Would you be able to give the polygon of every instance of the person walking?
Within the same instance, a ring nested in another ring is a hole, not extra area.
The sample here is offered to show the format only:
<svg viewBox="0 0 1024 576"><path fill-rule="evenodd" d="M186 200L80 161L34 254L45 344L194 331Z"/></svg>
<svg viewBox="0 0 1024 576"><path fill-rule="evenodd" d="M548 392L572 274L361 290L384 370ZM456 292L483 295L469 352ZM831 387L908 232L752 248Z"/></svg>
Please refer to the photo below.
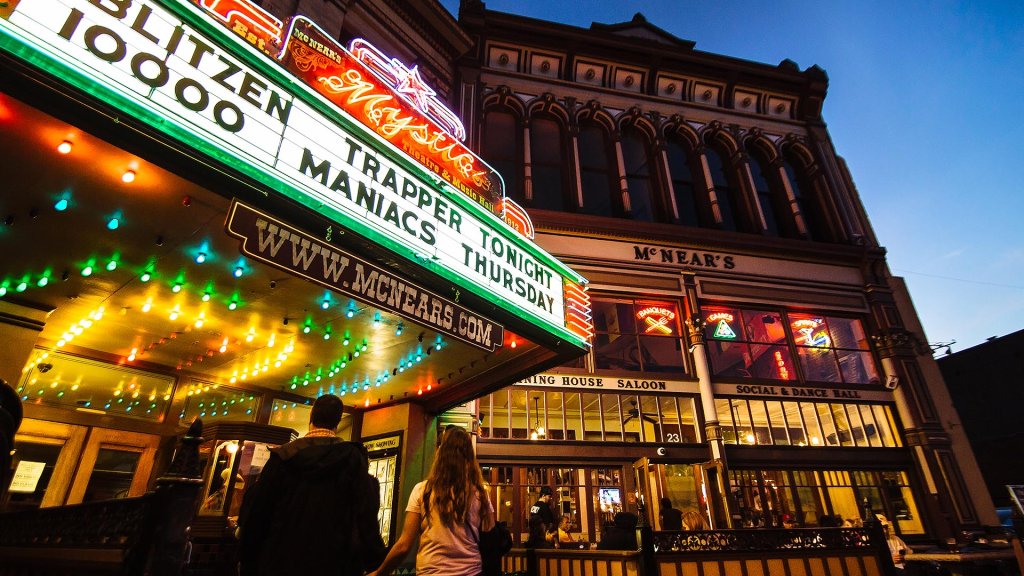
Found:
<svg viewBox="0 0 1024 576"><path fill-rule="evenodd" d="M371 572L369 576L388 576L410 551L417 547L415 570L416 576L479 576L483 568L478 544L480 532L491 530L495 524L495 513L487 496L482 474L474 453L470 434L459 426L448 426L444 431L427 479L413 486L401 534L376 572Z"/></svg>
<svg viewBox="0 0 1024 576"><path fill-rule="evenodd" d="M309 432L303 437L273 449L261 475L245 496L239 516L239 555L241 576L359 576L379 565L386 552L377 521L379 506L379 483L368 472L366 449L359 443L341 441L335 433L342 416L343 403L336 395L322 395L312 405Z"/></svg>

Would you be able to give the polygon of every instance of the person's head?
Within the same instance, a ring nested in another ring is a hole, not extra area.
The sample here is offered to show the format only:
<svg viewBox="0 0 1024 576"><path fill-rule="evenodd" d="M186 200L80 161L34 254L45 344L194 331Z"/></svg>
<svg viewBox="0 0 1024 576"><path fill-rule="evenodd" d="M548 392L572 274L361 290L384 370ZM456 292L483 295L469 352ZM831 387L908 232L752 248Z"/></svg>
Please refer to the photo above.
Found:
<svg viewBox="0 0 1024 576"><path fill-rule="evenodd" d="M572 525L572 519L571 515L567 514L563 514L560 519L559 527L567 532Z"/></svg>
<svg viewBox="0 0 1024 576"><path fill-rule="evenodd" d="M684 530L708 530L709 528L708 524L704 516L699 512L697 510L689 509L682 514L682 526Z"/></svg>
<svg viewBox="0 0 1024 576"><path fill-rule="evenodd" d="M876 518L881 525L886 536L892 535L892 527L890 522L887 517L882 514L876 514Z"/></svg>
<svg viewBox="0 0 1024 576"><path fill-rule="evenodd" d="M667 509L668 509L673 507L671 499L667 497L662 497L660 500L660 504L662 508Z"/></svg>
<svg viewBox="0 0 1024 576"><path fill-rule="evenodd" d="M791 528L795 526L795 520L793 516L789 514L784 514L781 519L782 525L785 528Z"/></svg>
<svg viewBox="0 0 1024 576"><path fill-rule="evenodd" d="M310 418L310 423L312 427L332 430L336 430L342 417L343 411L343 404L341 400L338 396L331 394L324 394L316 399L313 403Z"/></svg>
<svg viewBox="0 0 1024 576"><path fill-rule="evenodd" d="M429 523L431 506L436 509L443 523L447 526L463 523L468 512L473 488L481 495L485 492L482 474L476 459L470 435L465 429L458 426L447 426L444 431L425 483L424 494L424 515Z"/></svg>
<svg viewBox="0 0 1024 576"><path fill-rule="evenodd" d="M620 529L629 530L635 529L638 522L638 518L635 514L628 512L619 512L614 515L613 521L615 526Z"/></svg>
<svg viewBox="0 0 1024 576"><path fill-rule="evenodd" d="M552 496L552 492L551 488L547 486L543 486L540 490L540 495L539 499L544 502L548 502Z"/></svg>

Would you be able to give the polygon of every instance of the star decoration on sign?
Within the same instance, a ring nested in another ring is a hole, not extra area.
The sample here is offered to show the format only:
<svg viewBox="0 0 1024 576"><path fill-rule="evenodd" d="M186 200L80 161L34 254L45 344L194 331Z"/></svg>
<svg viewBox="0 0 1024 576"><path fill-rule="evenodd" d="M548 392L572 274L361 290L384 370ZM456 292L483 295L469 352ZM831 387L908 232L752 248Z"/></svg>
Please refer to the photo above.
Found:
<svg viewBox="0 0 1024 576"><path fill-rule="evenodd" d="M410 69L407 68L400 62L394 59L392 61L393 71L398 81L395 89L398 93L403 94L411 99L421 111L425 111L429 109L429 102L432 97L436 96L436 92L425 83L418 72L418 66L414 66Z"/></svg>

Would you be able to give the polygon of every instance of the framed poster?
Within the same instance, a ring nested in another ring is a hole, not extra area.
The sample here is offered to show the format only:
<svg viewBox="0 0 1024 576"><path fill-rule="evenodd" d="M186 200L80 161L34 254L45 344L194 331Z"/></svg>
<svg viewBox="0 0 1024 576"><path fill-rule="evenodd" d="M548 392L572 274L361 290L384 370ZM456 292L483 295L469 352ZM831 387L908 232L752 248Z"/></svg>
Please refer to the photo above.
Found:
<svg viewBox="0 0 1024 576"><path fill-rule="evenodd" d="M1007 485L1007 488L1014 503L1017 514L1020 518L1024 518L1024 485Z"/></svg>

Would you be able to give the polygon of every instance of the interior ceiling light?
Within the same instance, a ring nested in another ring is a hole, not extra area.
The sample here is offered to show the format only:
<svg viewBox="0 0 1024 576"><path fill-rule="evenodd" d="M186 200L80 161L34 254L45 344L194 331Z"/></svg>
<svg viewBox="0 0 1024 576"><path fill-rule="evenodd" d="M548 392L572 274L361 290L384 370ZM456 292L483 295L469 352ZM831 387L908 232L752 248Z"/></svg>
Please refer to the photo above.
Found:
<svg viewBox="0 0 1024 576"><path fill-rule="evenodd" d="M244 271L243 267L240 265L234 269L233 275L237 278L238 278L242 276Z"/></svg>
<svg viewBox="0 0 1024 576"><path fill-rule="evenodd" d="M122 182L127 183L131 183L135 181L136 177L136 171L129 169L122 174L121 178Z"/></svg>
<svg viewBox="0 0 1024 576"><path fill-rule="evenodd" d="M202 264L206 261L207 255L205 252L199 252L196 256L194 261L198 264Z"/></svg>
<svg viewBox="0 0 1024 576"><path fill-rule="evenodd" d="M109 230L115 230L119 228L120 223L119 218L115 216L109 219L106 225Z"/></svg>
<svg viewBox="0 0 1024 576"><path fill-rule="evenodd" d="M63 140L57 147L57 151L62 154L67 154L71 152L73 145L69 140Z"/></svg>
<svg viewBox="0 0 1024 576"><path fill-rule="evenodd" d="M58 211L63 211L67 209L69 205L69 202L67 198L62 198L56 202L53 208Z"/></svg>

